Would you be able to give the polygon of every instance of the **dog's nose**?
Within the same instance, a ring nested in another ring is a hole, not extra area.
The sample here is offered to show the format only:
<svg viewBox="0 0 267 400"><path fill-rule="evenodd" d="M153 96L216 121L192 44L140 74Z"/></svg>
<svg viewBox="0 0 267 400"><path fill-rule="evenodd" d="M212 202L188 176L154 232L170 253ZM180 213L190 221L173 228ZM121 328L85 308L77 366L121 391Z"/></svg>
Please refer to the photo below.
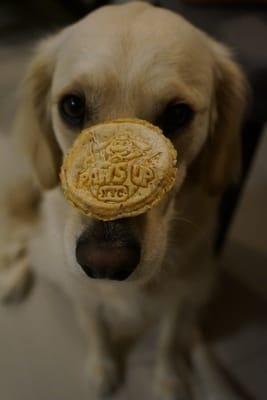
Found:
<svg viewBox="0 0 267 400"><path fill-rule="evenodd" d="M93 223L92 227L84 232L78 239L76 247L76 257L77 261L84 271L89 277L97 279L124 280L134 271L140 261L141 251L140 245L132 233L127 223L122 220L107 222L97 221Z"/></svg>

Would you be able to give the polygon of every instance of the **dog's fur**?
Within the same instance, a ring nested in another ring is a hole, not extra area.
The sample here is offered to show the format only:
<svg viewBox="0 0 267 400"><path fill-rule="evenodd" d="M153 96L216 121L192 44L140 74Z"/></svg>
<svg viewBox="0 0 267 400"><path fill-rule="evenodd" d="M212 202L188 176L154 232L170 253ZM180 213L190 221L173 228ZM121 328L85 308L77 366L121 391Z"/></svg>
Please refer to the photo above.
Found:
<svg viewBox="0 0 267 400"><path fill-rule="evenodd" d="M191 341L190 333L197 314L212 292L217 272L212 259L212 248L219 199L230 180L234 178L239 158L239 133L245 106L245 78L226 48L192 26L181 17L171 12L138 2L122 6L109 6L100 9L40 44L26 77L15 129L17 138L29 157L34 174L42 190L43 199L38 228L27 246L28 250L14 255L14 260L24 256L23 277L27 272L25 257L29 257L40 273L58 282L73 299L89 343L88 375L100 394L108 393L117 382L117 370L109 344L112 336L137 335L156 322L160 325L156 377L158 397L164 399L180 399L188 390L183 352ZM93 222L68 205L59 187L58 176L62 158L79 133L67 127L60 118L57 105L61 95L75 90L83 91L92 112L86 126L120 117L141 118L153 122L166 104L176 98L191 105L197 113L187 129L171 138L178 152L178 176L175 188L158 206L143 215L129 220L131 227L142 243L142 256L138 267L125 282L91 280L83 273L75 258L76 239ZM16 190L17 202L10 204L16 212L15 222L21 226L19 195ZM21 279L16 276L8 288L0 288L5 295L21 283ZM26 236L14 238L19 248L25 246ZM174 360L172 356L174 343L180 348ZM33 223L32 218L27 218L30 227Z"/></svg>

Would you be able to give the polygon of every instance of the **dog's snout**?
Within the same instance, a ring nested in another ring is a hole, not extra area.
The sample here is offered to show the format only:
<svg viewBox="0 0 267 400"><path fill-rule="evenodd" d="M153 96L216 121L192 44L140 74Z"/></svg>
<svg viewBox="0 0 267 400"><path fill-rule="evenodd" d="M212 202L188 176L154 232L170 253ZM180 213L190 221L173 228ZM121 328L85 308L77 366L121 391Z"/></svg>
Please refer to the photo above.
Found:
<svg viewBox="0 0 267 400"><path fill-rule="evenodd" d="M127 223L122 221L106 222L97 221L93 223L92 227L84 232L77 241L76 250L76 257L77 261L84 271L89 277L98 279L125 280L136 268L140 260L141 250L140 245L136 239Z"/></svg>

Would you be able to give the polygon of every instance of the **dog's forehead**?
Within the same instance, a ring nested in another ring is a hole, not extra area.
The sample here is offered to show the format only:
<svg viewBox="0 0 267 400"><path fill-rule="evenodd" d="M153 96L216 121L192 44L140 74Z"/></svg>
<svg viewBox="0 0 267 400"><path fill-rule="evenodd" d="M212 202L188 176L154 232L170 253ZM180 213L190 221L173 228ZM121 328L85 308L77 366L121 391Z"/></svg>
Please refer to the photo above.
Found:
<svg viewBox="0 0 267 400"><path fill-rule="evenodd" d="M206 37L189 23L180 16L166 10L159 9L142 3L135 3L134 5L106 7L90 15L78 23L72 26L60 50L56 70L57 79L54 84L54 91L60 90L71 82L83 79L96 82L101 86L107 86L107 80L118 85L123 80L128 83L142 79L159 83L164 86L163 77L178 75L186 80L192 79L204 87L208 87L210 53Z"/></svg>

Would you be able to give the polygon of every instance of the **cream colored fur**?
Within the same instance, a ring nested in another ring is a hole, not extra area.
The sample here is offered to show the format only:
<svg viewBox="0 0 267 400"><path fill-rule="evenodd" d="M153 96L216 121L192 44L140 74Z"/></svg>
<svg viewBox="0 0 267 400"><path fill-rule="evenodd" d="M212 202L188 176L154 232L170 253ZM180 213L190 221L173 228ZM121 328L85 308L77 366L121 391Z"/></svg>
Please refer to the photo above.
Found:
<svg viewBox="0 0 267 400"><path fill-rule="evenodd" d="M71 296L88 340L88 377L100 396L111 391L119 379L117 367L109 344L113 337L136 336L156 323L159 327L159 341L155 366L156 394L159 399L189 399L191 390L190 374L183 356L184 351L190 349L192 328L196 322L199 312L212 293L217 273L212 257L212 248L219 199L228 182L233 178L235 166L239 153L239 132L245 104L245 79L227 49L194 27L178 15L140 2L122 6L111 6L100 9L40 44L26 77L15 129L16 136L29 158L31 169L42 191L43 203L33 235L27 242L27 256L39 273L57 282ZM63 154L68 150L78 133L66 127L58 113L58 102L62 95L76 90L82 90L93 113L88 125L116 118L142 118L153 122L160 109L175 97L190 104L197 111L194 120L186 131L171 138L178 151L179 173L175 188L158 206L142 216L132 219L133 228L142 240L142 258L135 272L124 282L94 281L85 276L75 258L75 243L78 236L91 221L69 206L63 197L58 182L58 174ZM0 290L4 296L7 291L0 275ZM17 212L16 220L17 226L23 226Z"/></svg>

